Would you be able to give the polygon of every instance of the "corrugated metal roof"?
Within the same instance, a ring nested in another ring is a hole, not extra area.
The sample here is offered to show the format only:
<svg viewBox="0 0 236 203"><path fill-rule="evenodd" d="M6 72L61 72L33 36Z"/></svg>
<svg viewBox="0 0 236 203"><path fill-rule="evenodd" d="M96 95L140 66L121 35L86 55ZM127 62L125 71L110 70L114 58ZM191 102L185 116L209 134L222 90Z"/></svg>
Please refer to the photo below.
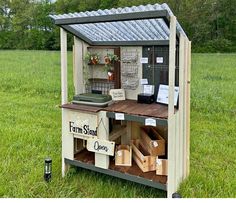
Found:
<svg viewBox="0 0 236 203"><path fill-rule="evenodd" d="M160 18L156 19L152 19L136 20L126 21L106 22L102 23L80 24L72 24L68 26L77 33L84 36L93 42L99 42L106 41L110 42L121 41L139 41L168 40L169 36L169 29L164 20ZM115 8L102 10L81 12L77 13L73 13L58 15L50 15L51 18L55 20L60 19L65 19L79 17L100 16L116 14L121 14L138 12L147 11L166 10L170 16L174 15L168 5L164 3L164 4L145 5L136 6L121 8ZM179 23L177 21L177 29L180 33L185 34Z"/></svg>

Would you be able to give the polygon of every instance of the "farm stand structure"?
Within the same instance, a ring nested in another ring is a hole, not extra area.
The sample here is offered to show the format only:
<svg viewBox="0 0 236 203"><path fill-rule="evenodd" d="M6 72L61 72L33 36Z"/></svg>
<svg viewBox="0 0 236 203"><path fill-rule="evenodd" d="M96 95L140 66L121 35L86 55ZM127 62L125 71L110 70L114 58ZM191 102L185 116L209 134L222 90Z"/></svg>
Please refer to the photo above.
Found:
<svg viewBox="0 0 236 203"><path fill-rule="evenodd" d="M166 3L151 5L84 12L50 16L60 28L61 40L61 71L62 111L62 175L64 176L69 166L73 165L168 191L166 196L171 197L173 193L177 191L179 184L189 175L190 93L190 72L191 44L186 35ZM67 32L74 34L73 61L73 80L75 95L97 91L104 95L109 93L110 89L121 89L125 91L125 100L116 101L108 106L102 106L87 104L73 104L68 101L67 80ZM165 142L164 146L165 154L155 156L142 151L142 145L141 128L148 125L162 135ZM141 79L147 79L150 85L154 85L154 97L156 102L159 84L168 85L168 106L159 103L145 104L136 102L137 96L142 90ZM135 149L132 166L116 166L114 162L110 157L114 155L115 144L132 145ZM101 69L106 63L103 58L110 55L118 55L120 60L112 64L112 73L115 78L107 79L106 73ZM93 55L100 54L100 62L92 65L84 60L88 52ZM174 104L175 85L179 87L178 106ZM162 176L155 173L156 168L160 171L165 171ZM165 162L165 169L155 166ZM148 165L146 160L152 161Z"/></svg>

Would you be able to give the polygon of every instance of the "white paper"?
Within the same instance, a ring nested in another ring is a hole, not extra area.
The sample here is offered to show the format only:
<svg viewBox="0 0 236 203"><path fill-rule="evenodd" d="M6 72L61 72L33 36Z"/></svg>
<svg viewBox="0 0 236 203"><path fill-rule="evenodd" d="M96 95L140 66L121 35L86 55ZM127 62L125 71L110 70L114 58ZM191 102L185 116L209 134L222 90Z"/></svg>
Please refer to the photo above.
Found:
<svg viewBox="0 0 236 203"><path fill-rule="evenodd" d="M140 58L140 63L143 64L147 64L148 62L148 58L146 57L144 58Z"/></svg>
<svg viewBox="0 0 236 203"><path fill-rule="evenodd" d="M140 84L143 85L147 85L148 83L148 79L140 79Z"/></svg>
<svg viewBox="0 0 236 203"><path fill-rule="evenodd" d="M161 85L160 84L157 98L157 102L165 104L168 104L168 98L169 94L168 96L169 86L167 85ZM174 98L174 105L176 106L177 104L179 92L179 87L175 87Z"/></svg>
<svg viewBox="0 0 236 203"><path fill-rule="evenodd" d="M124 114L122 113L115 113L115 120L124 120Z"/></svg>
<svg viewBox="0 0 236 203"><path fill-rule="evenodd" d="M158 165L162 165L162 161L160 159L156 159L157 166Z"/></svg>
<svg viewBox="0 0 236 203"><path fill-rule="evenodd" d="M164 61L163 57L156 57L156 63L159 64L164 62Z"/></svg>
<svg viewBox="0 0 236 203"><path fill-rule="evenodd" d="M143 92L143 93L148 94L154 94L154 86L152 85L144 85Z"/></svg>
<svg viewBox="0 0 236 203"><path fill-rule="evenodd" d="M122 156L122 152L120 151L118 151L117 154L118 156Z"/></svg>
<svg viewBox="0 0 236 203"><path fill-rule="evenodd" d="M152 126L156 127L156 120L151 118L147 118L146 120L145 118L145 125L148 126Z"/></svg>
<svg viewBox="0 0 236 203"><path fill-rule="evenodd" d="M154 147L158 147L158 143L155 141L154 140L153 145Z"/></svg>

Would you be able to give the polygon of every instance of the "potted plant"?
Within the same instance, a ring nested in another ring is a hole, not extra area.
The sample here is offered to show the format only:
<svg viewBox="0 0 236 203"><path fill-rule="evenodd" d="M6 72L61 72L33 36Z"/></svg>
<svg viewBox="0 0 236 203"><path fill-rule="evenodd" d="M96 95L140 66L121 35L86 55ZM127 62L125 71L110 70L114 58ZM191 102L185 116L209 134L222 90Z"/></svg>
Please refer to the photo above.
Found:
<svg viewBox="0 0 236 203"><path fill-rule="evenodd" d="M100 60L100 58L98 54L96 53L87 52L85 56L85 61L86 63L94 65L99 64Z"/></svg>
<svg viewBox="0 0 236 203"><path fill-rule="evenodd" d="M119 61L119 57L118 56L114 54L109 54L109 53L105 56L104 57L105 62L104 71L108 72L107 73L109 82L110 81L113 81L114 79L114 69L113 71L114 67L113 68L114 64L114 63Z"/></svg>

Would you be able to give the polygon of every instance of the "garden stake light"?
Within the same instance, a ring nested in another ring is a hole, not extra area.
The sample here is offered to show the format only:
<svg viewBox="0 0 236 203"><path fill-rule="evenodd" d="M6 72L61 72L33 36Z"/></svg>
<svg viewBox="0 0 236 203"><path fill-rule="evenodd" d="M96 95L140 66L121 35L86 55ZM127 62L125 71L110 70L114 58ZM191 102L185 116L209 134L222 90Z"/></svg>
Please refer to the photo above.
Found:
<svg viewBox="0 0 236 203"><path fill-rule="evenodd" d="M46 158L44 164L44 179L47 183L48 182L51 180L52 174L52 162L51 158Z"/></svg>

